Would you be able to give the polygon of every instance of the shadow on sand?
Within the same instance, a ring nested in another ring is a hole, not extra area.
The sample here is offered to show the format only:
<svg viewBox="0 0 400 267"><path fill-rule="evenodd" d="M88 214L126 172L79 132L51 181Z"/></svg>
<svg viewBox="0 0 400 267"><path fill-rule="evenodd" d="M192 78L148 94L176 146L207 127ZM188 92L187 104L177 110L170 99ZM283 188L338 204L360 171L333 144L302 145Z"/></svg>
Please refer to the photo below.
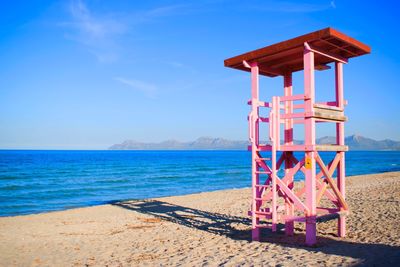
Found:
<svg viewBox="0 0 400 267"><path fill-rule="evenodd" d="M222 235L235 240L242 240L251 241L251 230L247 227L239 227L247 230L241 230L237 228L238 225L247 226L251 225L251 220L245 217L231 216L226 214L216 213L185 207L161 201L153 200L145 200L135 201L112 202L112 205L144 214L153 216L160 219L211 233L218 235ZM285 236L282 231L274 233L267 229L263 229L262 235L264 243L273 243L292 248L299 248L315 252L320 252L328 254L356 258L361 260L363 266L400 266L400 247L382 244L366 243L359 243L318 236L318 246L312 247L304 246L305 237L304 233L298 233L291 237Z"/></svg>

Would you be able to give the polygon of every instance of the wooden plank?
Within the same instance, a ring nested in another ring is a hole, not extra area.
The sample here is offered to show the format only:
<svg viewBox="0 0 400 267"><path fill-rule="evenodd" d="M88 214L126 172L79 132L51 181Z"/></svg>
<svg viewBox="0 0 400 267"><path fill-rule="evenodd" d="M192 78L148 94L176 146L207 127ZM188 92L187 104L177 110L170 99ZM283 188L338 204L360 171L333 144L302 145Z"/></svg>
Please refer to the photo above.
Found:
<svg viewBox="0 0 400 267"><path fill-rule="evenodd" d="M321 113L327 116L332 115L330 116L335 116L340 117L340 116L344 117L344 115L343 111L339 111L338 109L331 108L328 106L322 107L318 107L318 103L316 107L314 104L314 112L317 113Z"/></svg>
<svg viewBox="0 0 400 267"><path fill-rule="evenodd" d="M320 119L328 121L347 121L347 117L345 116L336 115L331 113L321 112L317 112L315 111L313 116L309 116L312 117L313 117L317 119Z"/></svg>
<svg viewBox="0 0 400 267"><path fill-rule="evenodd" d="M316 144L315 147L317 151L348 151L348 146L343 145L325 144Z"/></svg>
<svg viewBox="0 0 400 267"><path fill-rule="evenodd" d="M343 112L341 112L330 110L324 110L316 108L314 108L314 113L313 111L312 117L326 120L335 121L341 121L339 122L347 121L347 117L343 115Z"/></svg>

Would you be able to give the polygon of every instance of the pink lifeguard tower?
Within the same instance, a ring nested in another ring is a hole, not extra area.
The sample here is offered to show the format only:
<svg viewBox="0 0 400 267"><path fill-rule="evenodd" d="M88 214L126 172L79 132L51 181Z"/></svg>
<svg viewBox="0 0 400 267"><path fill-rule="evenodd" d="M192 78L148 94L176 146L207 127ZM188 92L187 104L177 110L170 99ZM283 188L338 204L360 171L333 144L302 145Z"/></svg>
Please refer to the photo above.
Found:
<svg viewBox="0 0 400 267"><path fill-rule="evenodd" d="M347 119L344 113L344 108L347 103L343 93L343 64L348 63L348 59L370 53L370 47L332 28L327 28L278 43L224 60L224 66L251 72L251 100L247 103L252 106L249 116L249 137L251 144L249 148L252 154L252 204L249 213L252 218L252 240L260 241L260 228L270 228L276 232L278 223L284 223L286 235L294 235L294 222L305 223L307 245L314 245L316 241L316 223L334 219L338 219L338 235L344 238L346 231L345 215L350 211L345 199L345 151L349 150L345 144L344 123ZM315 91L314 71L330 69L329 63L334 63L335 73L335 101L315 102ZM283 76L283 96L273 96L271 102L259 100L259 74L270 77ZM336 123L336 144L316 144L316 123ZM294 95L292 85L292 72L304 70L304 93ZM293 138L294 124L304 125L304 144L295 144ZM303 188L294 187L294 175L300 171L304 173L305 180ZM336 154L328 164L324 163L320 155L325 151L332 151ZM268 136L260 136L260 123L267 123L269 130ZM269 108L269 117L260 116L261 108ZM296 158L294 154L297 150L304 152L304 158ZM325 197L332 205L322 207L321 201ZM271 152L271 158L262 155L266 150ZM270 142L263 145L260 141L269 138ZM284 175L278 176L278 172L283 167ZM336 169L337 181L332 178Z"/></svg>

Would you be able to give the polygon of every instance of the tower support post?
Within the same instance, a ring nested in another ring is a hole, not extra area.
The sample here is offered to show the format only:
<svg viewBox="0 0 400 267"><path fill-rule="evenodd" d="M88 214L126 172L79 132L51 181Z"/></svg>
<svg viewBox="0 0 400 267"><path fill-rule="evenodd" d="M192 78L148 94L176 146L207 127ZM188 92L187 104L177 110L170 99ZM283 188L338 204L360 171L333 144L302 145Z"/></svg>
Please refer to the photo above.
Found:
<svg viewBox="0 0 400 267"><path fill-rule="evenodd" d="M284 145L293 145L293 119L286 119L284 126ZM293 95L292 82L292 73L286 73L284 76L284 96L288 97ZM285 212L289 219L294 216L294 206L293 201L286 197L285 202ZM293 152L287 151L285 154L285 175L289 174L293 166L293 161L292 163L291 157ZM285 233L290 236L294 234L294 220L285 220ZM293 101L286 101L284 107L284 113L287 115L293 113ZM292 190L294 186L294 176L289 176L287 182L287 186Z"/></svg>
<svg viewBox="0 0 400 267"><path fill-rule="evenodd" d="M344 109L344 101L343 78L343 63L339 62L335 62L335 82L336 100L338 108ZM337 185L344 199L345 197L345 152L337 152L341 154L341 159L338 165L337 170ZM344 128L344 122L337 122L336 125L336 140L338 145L345 145ZM343 238L346 234L346 220L345 216L340 216L338 220L338 236ZM343 210L343 207L340 208Z"/></svg>
<svg viewBox="0 0 400 267"><path fill-rule="evenodd" d="M260 190L257 186L259 183L259 167L256 160L257 158L257 147L259 144L259 129L258 125L259 109L259 68L255 62L251 66L251 104L252 102L251 110L249 118L249 129L250 134L249 138L251 143L252 159L252 241L260 241L260 228L258 227L259 223L259 218L256 213L259 210L261 202L258 199L261 197Z"/></svg>
<svg viewBox="0 0 400 267"><path fill-rule="evenodd" d="M305 151L305 181L306 205L308 209L308 214L306 214L306 245L314 245L316 242L316 176L315 155L315 151L311 150ZM315 95L314 66L314 52L307 48L307 43L305 43L303 58L304 64L304 90L306 98L305 103L305 113L312 113L314 108ZM305 135L304 141L307 146L315 146L315 118L311 117L306 117L304 121Z"/></svg>

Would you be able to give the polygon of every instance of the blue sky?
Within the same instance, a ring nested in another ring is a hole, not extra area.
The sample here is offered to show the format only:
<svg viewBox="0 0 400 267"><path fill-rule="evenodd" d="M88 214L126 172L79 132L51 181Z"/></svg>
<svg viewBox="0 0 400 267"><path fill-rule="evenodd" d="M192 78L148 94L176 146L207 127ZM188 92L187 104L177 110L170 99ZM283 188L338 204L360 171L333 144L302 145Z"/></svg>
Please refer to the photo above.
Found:
<svg viewBox="0 0 400 267"><path fill-rule="evenodd" d="M398 16L400 9L396 1L292 1L83 1L43 1L9 1L9 5L2 2L0 24L0 148L23 148L102 149L126 139L155 142L168 139L193 140L201 136L210 136L241 140L247 140L247 114L250 108L245 104L249 96L250 74L223 67L223 59L312 31L331 26L371 46L372 54L351 60L345 67L345 98L350 102L345 111L350 119L346 126L346 135L358 134L377 139L391 138L400 141L400 60ZM333 72L317 72L317 99L326 101L333 100ZM261 83L261 95L266 98L282 94L282 78L262 78ZM332 126L322 126L318 136L333 135ZM294 85L299 91L302 87L301 73L296 73Z"/></svg>

